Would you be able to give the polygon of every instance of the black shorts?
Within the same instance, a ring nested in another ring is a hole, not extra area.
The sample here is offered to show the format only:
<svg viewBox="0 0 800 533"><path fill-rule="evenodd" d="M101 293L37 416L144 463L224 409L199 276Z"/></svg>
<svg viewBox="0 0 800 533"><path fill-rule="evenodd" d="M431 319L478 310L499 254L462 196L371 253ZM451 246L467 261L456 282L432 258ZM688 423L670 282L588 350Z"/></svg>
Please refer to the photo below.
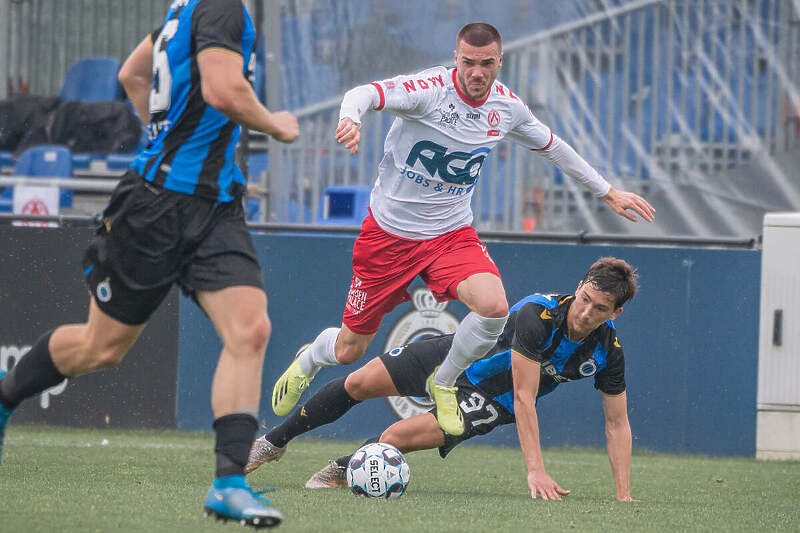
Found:
<svg viewBox="0 0 800 533"><path fill-rule="evenodd" d="M427 379L437 366L443 362L451 346L453 334L426 338L384 353L380 357L400 395L412 397L429 396L427 388ZM462 374L457 381L458 390L456 395L464 418L465 430L462 435L456 436L445 433L445 444L439 448L439 454L443 458L458 444L475 436L487 434L498 426L515 422L514 415L503 406L474 385ZM429 411L436 417L436 406Z"/></svg>
<svg viewBox="0 0 800 533"><path fill-rule="evenodd" d="M147 182L134 171L129 169L113 192L93 242L86 251L84 258L84 274L91 293L101 310L123 323L134 325L145 323L167 295L173 283L178 283L186 294L194 298L196 291L212 291L234 286L251 286L263 289L263 277L249 231L246 226L241 202L237 200L223 203L167 190Z"/></svg>

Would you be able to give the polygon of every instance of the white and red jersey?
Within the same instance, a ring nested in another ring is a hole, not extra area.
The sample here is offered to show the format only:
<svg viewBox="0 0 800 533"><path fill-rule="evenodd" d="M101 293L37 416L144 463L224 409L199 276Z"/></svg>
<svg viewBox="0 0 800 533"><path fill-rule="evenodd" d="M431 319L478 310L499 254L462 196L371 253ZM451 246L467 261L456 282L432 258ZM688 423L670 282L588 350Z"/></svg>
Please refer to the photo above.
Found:
<svg viewBox="0 0 800 533"><path fill-rule="evenodd" d="M435 67L416 74L399 76L353 89L346 94L341 107L340 118L348 117L359 124L363 112L370 108L388 111L397 115L385 140L384 154L371 195L370 208L379 226L391 234L410 239L429 239L470 224L472 220L470 199L480 176L481 167L493 147L505 138L545 155L570 176L583 183L598 196L605 195L611 187L596 171L537 119L519 97L499 81L495 81L487 96L481 101L472 100L459 89L454 68Z"/></svg>

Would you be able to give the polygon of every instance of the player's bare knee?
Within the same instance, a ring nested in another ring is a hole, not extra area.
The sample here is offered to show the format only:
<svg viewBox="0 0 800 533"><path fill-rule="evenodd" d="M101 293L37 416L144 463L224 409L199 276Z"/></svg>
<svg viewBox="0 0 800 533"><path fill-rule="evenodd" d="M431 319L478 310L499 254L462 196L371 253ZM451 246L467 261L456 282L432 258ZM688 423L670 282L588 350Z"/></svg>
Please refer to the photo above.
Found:
<svg viewBox="0 0 800 533"><path fill-rule="evenodd" d="M380 435L379 442L392 445L400 449L402 442L402 435L398 431L394 429L394 426L390 426Z"/></svg>
<svg viewBox="0 0 800 533"><path fill-rule="evenodd" d="M488 300L476 306L474 310L480 316L487 318L501 318L507 316L509 312L509 308L508 303L505 297L500 297Z"/></svg>
<svg viewBox="0 0 800 533"><path fill-rule="evenodd" d="M237 323L226 336L225 341L227 346L235 353L244 356L251 355L254 357L259 357L263 356L265 350L271 333L271 323L266 315L259 317L254 317L244 322Z"/></svg>
<svg viewBox="0 0 800 533"><path fill-rule="evenodd" d="M365 372L361 369L348 375L345 381L344 387L349 396L355 400L362 401L374 397L373 391L371 387L372 380L367 372Z"/></svg>

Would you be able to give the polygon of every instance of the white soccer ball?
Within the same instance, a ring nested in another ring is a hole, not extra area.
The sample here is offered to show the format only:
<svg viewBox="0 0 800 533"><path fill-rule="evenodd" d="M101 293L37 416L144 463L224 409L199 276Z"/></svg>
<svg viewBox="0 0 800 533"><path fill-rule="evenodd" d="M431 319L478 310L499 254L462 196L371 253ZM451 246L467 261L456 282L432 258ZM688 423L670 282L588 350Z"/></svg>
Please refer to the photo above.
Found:
<svg viewBox="0 0 800 533"><path fill-rule="evenodd" d="M398 498L403 494L410 480L410 468L402 454L398 449L391 445L383 443L371 443L362 447L354 453L349 462L346 472L348 485L354 494L374 498Z"/></svg>

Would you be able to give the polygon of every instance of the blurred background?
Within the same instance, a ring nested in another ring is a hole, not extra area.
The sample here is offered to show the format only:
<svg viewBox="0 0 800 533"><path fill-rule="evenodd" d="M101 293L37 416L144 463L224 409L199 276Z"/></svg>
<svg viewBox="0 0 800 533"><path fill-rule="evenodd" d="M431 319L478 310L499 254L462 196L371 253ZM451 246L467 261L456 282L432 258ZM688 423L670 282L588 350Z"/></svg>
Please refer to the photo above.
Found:
<svg viewBox="0 0 800 533"><path fill-rule="evenodd" d="M634 446L660 451L786 458L800 458L800 349L799 306L800 215L764 215L776 211L800 211L800 0L464 0L247 0L259 34L254 89L270 110L289 109L300 118L301 139L285 146L252 131L242 136L237 157L250 182L247 213L266 281L273 327L263 378L267 392L298 348L324 327L337 325L351 279L352 244L364 215L392 116L369 112L364 121L360 151L353 157L333 140L342 93L356 85L451 62L457 32L467 22L488 21L503 34L504 62L498 78L617 187L643 194L658 210L654 224L629 223L532 152L502 141L486 160L473 200L474 223L500 269L510 303L536 291L570 293L591 262L604 254L625 258L640 270L642 291L617 321L625 347ZM0 212L0 238L0 368L9 369L46 328L83 319L87 303L80 259L111 189L148 139L116 79L120 64L141 40L163 23L168 0L0 0ZM63 383L22 406L15 416L18 422L93 427L149 427L208 430L211 417L208 389L221 345L204 313L174 289L119 369ZM602 411L588 379L554 402L542 401L542 443L602 446ZM435 318L406 302L387 315L368 353L372 356L409 341L415 333L463 317L467 309L456 301ZM378 401L331 428L320 428L314 435L350 439L370 436L399 412ZM483 442L515 444L514 427L505 427ZM266 393L260 416L265 425L277 424ZM46 219L57 228L28 227L42 222L34 215L59 215ZM399 339L397 324L421 323ZM328 379L346 374L352 366L328 370Z"/></svg>
<svg viewBox="0 0 800 533"><path fill-rule="evenodd" d="M800 94L800 3L790 0L568 0L556 2L512 0L478 1L247 0L247 4L261 35L254 88L270 109L291 109L301 120L301 140L290 146L273 143L258 135L247 136L241 147L241 160L252 184L248 211L251 222L359 225L392 116L373 112L364 120L362 150L352 158L332 139L342 93L355 85L452 62L456 31L468 21L485 21L497 26L504 38L504 64L498 77L521 96L539 118L573 146L615 186L643 194L658 210L658 224L629 224L543 159L504 141L488 157L473 200L477 229L520 233L571 232L673 236L752 238L760 234L764 212L800 209ZM100 101L126 98L115 82L114 70L146 34L160 25L169 3L164 0L0 0L0 100L7 101L21 95L58 96L63 100ZM64 175L97 180L119 176L145 138L136 138L124 145L80 152L71 146L72 169ZM91 215L102 209L107 193L85 189L60 205L64 211ZM0 163L5 174L12 174L22 152L0 134Z"/></svg>

